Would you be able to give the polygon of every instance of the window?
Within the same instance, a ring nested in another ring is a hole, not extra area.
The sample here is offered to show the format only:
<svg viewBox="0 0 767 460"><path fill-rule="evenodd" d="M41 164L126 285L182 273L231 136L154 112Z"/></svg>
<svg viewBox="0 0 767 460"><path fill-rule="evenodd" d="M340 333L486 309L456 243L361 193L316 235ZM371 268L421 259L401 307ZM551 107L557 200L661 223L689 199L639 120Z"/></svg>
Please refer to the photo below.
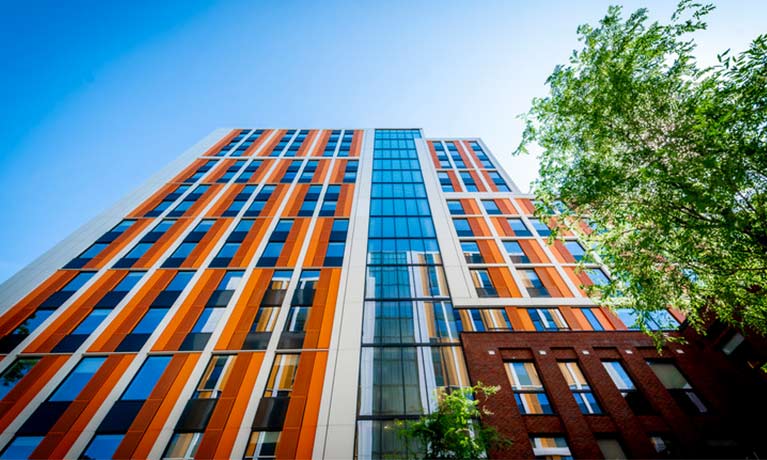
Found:
<svg viewBox="0 0 767 460"><path fill-rule="evenodd" d="M649 312L641 312L628 308L621 308L613 310L629 330L641 330L640 321L644 319L644 324L647 329L652 331L661 330L675 330L679 325L678 321L666 310L660 310Z"/></svg>
<svg viewBox="0 0 767 460"><path fill-rule="evenodd" d="M100 324L104 319L112 310L108 308L95 308L79 323L77 327L60 341L51 351L55 353L73 352L81 346L89 336Z"/></svg>
<svg viewBox="0 0 767 460"><path fill-rule="evenodd" d="M112 458L115 452L124 438L125 434L96 434L93 438L83 454L80 458L93 459L108 459Z"/></svg>
<svg viewBox="0 0 767 460"><path fill-rule="evenodd" d="M210 264L211 267L227 267L241 246L241 242L231 242L227 241L221 248L218 253Z"/></svg>
<svg viewBox="0 0 767 460"><path fill-rule="evenodd" d="M321 217L322 216L334 215L339 197L341 192L341 185L328 185L323 198L323 204L320 213Z"/></svg>
<svg viewBox="0 0 767 460"><path fill-rule="evenodd" d="M202 437L202 432L187 432L185 433L174 433L174 434L164 455L163 458L174 459L193 459Z"/></svg>
<svg viewBox="0 0 767 460"><path fill-rule="evenodd" d="M230 181L240 169L244 166L245 162L244 160L238 160L231 165L226 171L217 181L219 183L226 183Z"/></svg>
<svg viewBox="0 0 767 460"><path fill-rule="evenodd" d="M534 454L536 459L555 460L572 460L573 458L566 441L564 437L557 436L555 437L531 437L530 439L533 449Z"/></svg>
<svg viewBox="0 0 767 460"><path fill-rule="evenodd" d="M21 459L28 459L32 453L39 445L45 436L16 436L8 445L0 455L0 459L16 460Z"/></svg>
<svg viewBox="0 0 767 460"><path fill-rule="evenodd" d="M295 178L301 166L302 160L291 161L280 182L283 183L291 183Z"/></svg>
<svg viewBox="0 0 767 460"><path fill-rule="evenodd" d="M60 306L92 278L95 272L80 272L61 289L46 299L41 305L41 307L49 307L56 308Z"/></svg>
<svg viewBox="0 0 767 460"><path fill-rule="evenodd" d="M592 391L577 362L574 361L558 362L559 368L569 387L580 409L582 414L601 414L601 409Z"/></svg>
<svg viewBox="0 0 767 460"><path fill-rule="evenodd" d="M284 244L283 242L269 242L266 247L257 264L258 267L268 267L275 266L282 252Z"/></svg>
<svg viewBox="0 0 767 460"><path fill-rule="evenodd" d="M520 269L516 272L520 274L524 286L531 297L551 297L547 289L543 284L537 273L534 269Z"/></svg>
<svg viewBox="0 0 767 460"><path fill-rule="evenodd" d="M289 396L292 390L299 362L300 355L296 354L277 354L274 361L266 386L264 394L264 398L268 398L285 396Z"/></svg>
<svg viewBox="0 0 767 460"><path fill-rule="evenodd" d="M476 241L461 241L461 246L466 262L470 264L480 264L485 263L479 249L479 247Z"/></svg>
<svg viewBox="0 0 767 460"><path fill-rule="evenodd" d="M469 331L483 332L488 331L511 331L513 329L505 309L462 309L457 312L461 318L464 330Z"/></svg>
<svg viewBox="0 0 767 460"><path fill-rule="evenodd" d="M251 180L254 174L262 164L262 161L256 160L248 164L240 175L235 179L235 183L246 183Z"/></svg>
<svg viewBox="0 0 767 460"><path fill-rule="evenodd" d="M580 310L594 331L603 331L604 327L598 319L592 308L582 308Z"/></svg>
<svg viewBox="0 0 767 460"><path fill-rule="evenodd" d="M605 460L624 460L628 458L623 450L621 443L617 439L611 438L601 438L596 441Z"/></svg>
<svg viewBox="0 0 767 460"><path fill-rule="evenodd" d="M345 219L338 219L334 221L331 230L329 241L334 242L345 242L347 235L349 221Z"/></svg>
<svg viewBox="0 0 767 460"><path fill-rule="evenodd" d="M81 268L89 262L95 257L103 251L110 244L106 243L95 243L84 251L78 256L67 264L64 268Z"/></svg>
<svg viewBox="0 0 767 460"><path fill-rule="evenodd" d="M647 363L674 399L685 412L693 414L706 413L707 409L699 397L693 390L690 384L673 363L660 361L648 361Z"/></svg>
<svg viewBox="0 0 767 460"><path fill-rule="evenodd" d="M248 350L259 350L266 349L270 337L275 325L279 310L285 298L286 293L292 274L292 270L277 270L274 273L265 293L262 298L256 314L253 320L248 333L241 348Z"/></svg>
<svg viewBox="0 0 767 460"><path fill-rule="evenodd" d="M59 386L49 399L49 401L72 401L76 398L89 382L90 380L99 369L106 359L106 357L84 357Z"/></svg>
<svg viewBox="0 0 767 460"><path fill-rule="evenodd" d="M172 356L160 356L152 355L147 358L129 385L120 398L120 400L147 400L170 362Z"/></svg>
<svg viewBox="0 0 767 460"><path fill-rule="evenodd" d="M214 355L211 359L204 373L199 382L193 397L195 399L216 399L220 396L231 373L234 361L234 355Z"/></svg>
<svg viewBox="0 0 767 460"><path fill-rule="evenodd" d="M349 161L346 166L343 179L343 183L352 183L356 182L358 167L358 161Z"/></svg>
<svg viewBox="0 0 767 460"><path fill-rule="evenodd" d="M551 331L570 330L560 311L556 308L531 308L527 310L536 331Z"/></svg>
<svg viewBox="0 0 767 460"><path fill-rule="evenodd" d="M276 458L276 448L279 441L280 433L279 431L255 431L251 434L245 454L245 459L250 460L268 460Z"/></svg>
<svg viewBox="0 0 767 460"><path fill-rule="evenodd" d="M511 190L497 171L488 171L489 176L500 192L507 192L511 191Z"/></svg>
<svg viewBox="0 0 767 460"><path fill-rule="evenodd" d="M581 244L577 241L573 240L569 240L564 242L565 247L572 256L576 262L580 261L584 258L585 254L585 250Z"/></svg>
<svg viewBox="0 0 767 460"><path fill-rule="evenodd" d="M472 269L470 271L475 288L479 297L497 297L498 295L497 291L494 286L487 269Z"/></svg>
<svg viewBox="0 0 767 460"><path fill-rule="evenodd" d="M460 176L464 184L466 191L471 192L477 192L478 188L474 179L470 172L466 171L460 172Z"/></svg>
<svg viewBox="0 0 767 460"><path fill-rule="evenodd" d="M276 189L276 186L267 184L263 186L254 199L254 200L245 212L244 215L247 217L253 217L257 216L262 212L264 208L266 203L272 195Z"/></svg>
<svg viewBox="0 0 767 460"><path fill-rule="evenodd" d="M38 358L17 358L14 362L0 374L0 400L4 398L24 376L26 376L29 372L40 359Z"/></svg>
<svg viewBox="0 0 767 460"><path fill-rule="evenodd" d="M602 270L598 268L593 268L591 269L586 269L585 272L593 284L597 286L603 286L608 285L610 281L606 274Z"/></svg>
<svg viewBox="0 0 767 460"><path fill-rule="evenodd" d="M667 458L677 458L678 456L675 451L673 442L669 436L665 435L651 435L650 438L652 444L655 451L660 454Z"/></svg>
<svg viewBox="0 0 767 460"><path fill-rule="evenodd" d="M452 182L450 177L447 172L442 171L438 171L438 178L443 192L456 192Z"/></svg>
<svg viewBox="0 0 767 460"><path fill-rule="evenodd" d="M735 332L724 344L720 347L721 351L728 356L733 354L738 347L743 343L745 339L743 335L739 332Z"/></svg>
<svg viewBox="0 0 767 460"><path fill-rule="evenodd" d="M553 411L549 402L542 383L533 362L516 361L506 363L506 370L511 383L517 405L522 414L552 414Z"/></svg>
<svg viewBox="0 0 767 460"><path fill-rule="evenodd" d="M530 263L530 260L522 248L520 244L516 241L503 241L504 248L513 263Z"/></svg>
<svg viewBox="0 0 767 460"><path fill-rule="evenodd" d="M526 236L532 236L532 234L520 218L508 218L507 221L512 230L512 234L515 236L525 237Z"/></svg>
<svg viewBox="0 0 767 460"><path fill-rule="evenodd" d="M18 345L33 331L49 318L57 308L61 306L95 274L94 272L80 272L64 286L59 291L55 292L42 302L38 308L32 313L9 334L0 339L0 353L7 353L11 351Z"/></svg>
<svg viewBox="0 0 767 460"><path fill-rule="evenodd" d="M162 265L163 268L167 268L180 267L202 239L212 227L216 220L208 219L200 221L200 222L184 239L174 252Z"/></svg>
<svg viewBox="0 0 767 460"><path fill-rule="evenodd" d="M461 203L459 200L448 200L447 203L450 214L455 215L463 215L466 213L465 212Z"/></svg>
<svg viewBox="0 0 767 460"><path fill-rule="evenodd" d="M467 237L474 236L473 232L469 223L468 219L453 219L453 223L458 236L461 237Z"/></svg>
<svg viewBox="0 0 767 460"><path fill-rule="evenodd" d="M114 268L129 268L133 266L140 258L144 256L153 245L153 243L149 242L139 242L122 258L116 263L115 262Z"/></svg>
<svg viewBox="0 0 767 460"><path fill-rule="evenodd" d="M551 231L547 225L536 218L530 218L529 220L532 225L537 232L541 237L546 237L550 235Z"/></svg>
<svg viewBox="0 0 767 460"><path fill-rule="evenodd" d="M200 313L194 325L180 346L180 350L200 350L204 349L210 337L224 314L225 309L242 280L244 271L227 271L222 278L216 289L209 297L204 308Z"/></svg>
<svg viewBox="0 0 767 460"><path fill-rule="evenodd" d="M620 362L616 361L603 361L602 364L613 382L631 409L638 415L648 415L654 413L649 403L638 390Z"/></svg>
<svg viewBox="0 0 767 460"><path fill-rule="evenodd" d="M482 200L482 203L484 208L488 215L498 215L502 214L502 212L499 208L495 200Z"/></svg>
<svg viewBox="0 0 767 460"><path fill-rule="evenodd" d="M325 258L323 264L324 266L333 267L338 267L342 266L345 249L345 242L329 242L327 248Z"/></svg>
<svg viewBox="0 0 767 460"><path fill-rule="evenodd" d="M297 286L291 301L291 305L310 305L313 303L317 285L319 281L320 274L320 270L302 270Z"/></svg>
<svg viewBox="0 0 767 460"><path fill-rule="evenodd" d="M122 341L115 350L121 352L139 351L151 335L157 328L167 313L170 308L149 308L139 322L135 325L133 329Z"/></svg>
<svg viewBox="0 0 767 460"><path fill-rule="evenodd" d="M168 214L168 216L175 217L181 216L188 211L195 202L209 189L209 185L199 185L190 193L172 210Z"/></svg>

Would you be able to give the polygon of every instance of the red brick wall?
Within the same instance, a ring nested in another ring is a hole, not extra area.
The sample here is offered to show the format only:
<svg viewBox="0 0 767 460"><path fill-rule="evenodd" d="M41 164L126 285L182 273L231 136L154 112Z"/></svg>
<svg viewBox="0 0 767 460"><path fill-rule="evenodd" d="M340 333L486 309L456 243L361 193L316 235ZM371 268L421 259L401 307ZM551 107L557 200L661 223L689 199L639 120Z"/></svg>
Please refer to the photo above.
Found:
<svg viewBox="0 0 767 460"><path fill-rule="evenodd" d="M550 332L462 333L462 340L471 382L501 386L501 391L487 402L486 407L495 414L486 420L514 442L510 448L502 452L491 452L491 458L533 458L529 437L535 434L565 436L574 458L603 458L596 441L600 437L618 438L629 458L658 458L650 440L650 435L663 434L673 440L682 455L689 457L722 456L704 444L706 440L736 440L747 452L755 449L762 454L765 448L765 437L760 429L767 404L767 390L765 382L732 365L722 353L695 345L669 344L659 356L650 338L639 332L613 331L609 332ZM514 360L534 360L555 415L522 415L517 407L503 363ZM690 415L683 412L646 363L647 359L661 359L673 361L708 408L706 415ZM606 359L619 359L637 387L653 406L656 415L635 416L600 363ZM585 415L581 413L560 371L557 361L576 359L603 411L603 415Z"/></svg>

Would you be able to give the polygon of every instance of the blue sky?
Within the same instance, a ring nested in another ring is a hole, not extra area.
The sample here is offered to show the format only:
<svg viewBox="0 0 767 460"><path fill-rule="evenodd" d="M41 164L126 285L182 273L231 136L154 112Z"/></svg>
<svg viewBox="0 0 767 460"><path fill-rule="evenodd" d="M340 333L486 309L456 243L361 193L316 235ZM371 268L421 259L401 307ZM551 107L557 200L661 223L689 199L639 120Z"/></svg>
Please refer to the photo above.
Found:
<svg viewBox="0 0 767 460"><path fill-rule="evenodd" d="M510 153L519 141L521 125L517 115L527 110L531 98L545 95L544 81L555 65L564 62L576 46L576 25L599 20L610 2L599 1L501 2L413 1L359 2L237 1L45 1L27 0L0 4L0 108L0 198L3 220L0 230L0 281L4 280L127 193L216 127L423 127L427 136L481 136L524 191L537 172L534 158L510 158ZM709 17L709 29L698 34L699 56L708 63L719 50L741 50L764 29L767 1L722 2ZM622 1L628 11L647 5L656 17L667 18L675 5L672 1Z"/></svg>

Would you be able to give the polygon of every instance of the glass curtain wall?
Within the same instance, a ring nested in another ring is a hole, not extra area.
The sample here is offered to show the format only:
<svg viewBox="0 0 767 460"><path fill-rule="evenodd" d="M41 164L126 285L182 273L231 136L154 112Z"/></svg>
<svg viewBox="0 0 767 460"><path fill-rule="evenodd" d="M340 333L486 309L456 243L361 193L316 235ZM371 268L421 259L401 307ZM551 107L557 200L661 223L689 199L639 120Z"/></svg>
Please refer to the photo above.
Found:
<svg viewBox="0 0 767 460"><path fill-rule="evenodd" d="M358 405L357 459L407 458L408 453L397 433L394 420L414 419L436 409L438 392L469 384L459 343L460 322L452 307L415 143L420 134L419 130L376 130L374 147L369 234Z"/></svg>

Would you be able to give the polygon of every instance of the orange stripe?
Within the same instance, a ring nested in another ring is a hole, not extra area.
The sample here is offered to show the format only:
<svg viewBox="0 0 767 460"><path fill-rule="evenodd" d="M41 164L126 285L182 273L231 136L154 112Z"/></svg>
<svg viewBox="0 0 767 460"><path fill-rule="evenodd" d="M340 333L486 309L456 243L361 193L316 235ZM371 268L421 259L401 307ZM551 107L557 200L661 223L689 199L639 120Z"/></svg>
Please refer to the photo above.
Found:
<svg viewBox="0 0 767 460"><path fill-rule="evenodd" d="M325 374L328 356L328 352L317 352L312 373L312 379L309 385L301 428L299 434L295 456L296 459L311 459L314 441L315 438Z"/></svg>

